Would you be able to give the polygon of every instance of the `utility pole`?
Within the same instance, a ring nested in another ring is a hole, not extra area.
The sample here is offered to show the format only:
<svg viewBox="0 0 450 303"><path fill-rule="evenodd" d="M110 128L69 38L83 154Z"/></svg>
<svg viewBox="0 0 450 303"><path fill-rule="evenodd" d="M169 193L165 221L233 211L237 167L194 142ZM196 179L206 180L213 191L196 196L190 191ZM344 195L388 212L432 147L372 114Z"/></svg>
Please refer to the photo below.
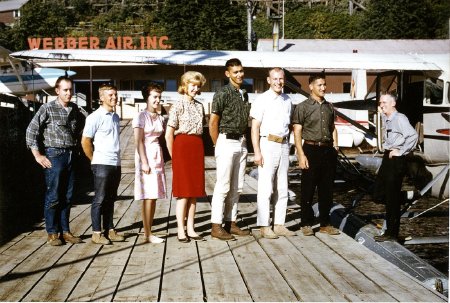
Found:
<svg viewBox="0 0 450 303"><path fill-rule="evenodd" d="M248 51L252 51L252 10L253 4L251 0L247 0L247 37Z"/></svg>

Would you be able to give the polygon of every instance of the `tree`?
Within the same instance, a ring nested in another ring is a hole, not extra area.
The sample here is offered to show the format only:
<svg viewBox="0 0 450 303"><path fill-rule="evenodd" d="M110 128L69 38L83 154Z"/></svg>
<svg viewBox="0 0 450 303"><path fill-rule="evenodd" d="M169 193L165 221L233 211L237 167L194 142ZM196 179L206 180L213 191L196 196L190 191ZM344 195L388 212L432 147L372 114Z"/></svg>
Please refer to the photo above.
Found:
<svg viewBox="0 0 450 303"><path fill-rule="evenodd" d="M348 12L340 11L333 12L330 8L323 6L317 6L312 8L301 6L296 9L287 13L285 17L285 38L296 39L347 39L356 38L358 31L357 23L359 16L355 15L348 15Z"/></svg>
<svg viewBox="0 0 450 303"><path fill-rule="evenodd" d="M368 2L368 4L362 20L361 31L362 38L369 39L426 39L435 37L435 28L433 24L433 11L429 1L419 0L377 0Z"/></svg>
<svg viewBox="0 0 450 303"><path fill-rule="evenodd" d="M232 4L227 0L221 0L211 1L205 0L187 1L180 5L179 0L166 0L165 5L160 15L161 24L166 30L172 45L172 49L206 49L219 50L246 49L246 9L244 5Z"/></svg>
<svg viewBox="0 0 450 303"><path fill-rule="evenodd" d="M19 23L14 26L11 30L10 35L13 41L10 47L13 50L20 50L28 48L27 38L30 36L39 37L64 37L66 33L66 27L74 22L73 12L66 9L63 5L58 2L52 2L30 1L22 7L22 15Z"/></svg>

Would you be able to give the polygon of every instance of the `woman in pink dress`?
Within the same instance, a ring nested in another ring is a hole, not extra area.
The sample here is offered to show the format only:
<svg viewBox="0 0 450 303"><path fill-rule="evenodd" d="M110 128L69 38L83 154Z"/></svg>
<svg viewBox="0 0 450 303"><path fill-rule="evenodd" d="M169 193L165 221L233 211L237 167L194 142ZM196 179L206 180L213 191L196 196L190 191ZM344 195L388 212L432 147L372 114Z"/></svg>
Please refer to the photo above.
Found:
<svg viewBox="0 0 450 303"><path fill-rule="evenodd" d="M164 133L164 118L156 112L161 100L162 88L157 84L150 84L142 89L143 96L147 103L146 109L138 113L134 118L132 122L134 133L136 150L135 155L135 200L142 200L142 216L144 231L144 242L149 243L162 243L164 240L152 234L151 231L157 198L166 198L166 186L163 155L161 147L159 143L158 137Z"/></svg>

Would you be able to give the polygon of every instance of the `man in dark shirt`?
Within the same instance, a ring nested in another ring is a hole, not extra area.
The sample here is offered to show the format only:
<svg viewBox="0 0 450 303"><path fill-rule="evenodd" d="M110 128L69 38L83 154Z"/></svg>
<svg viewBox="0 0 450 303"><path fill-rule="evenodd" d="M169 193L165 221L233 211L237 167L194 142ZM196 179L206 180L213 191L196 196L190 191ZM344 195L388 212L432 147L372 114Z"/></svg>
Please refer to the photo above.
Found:
<svg viewBox="0 0 450 303"><path fill-rule="evenodd" d="M212 224L211 237L222 240L230 240L235 239L233 235L242 236L251 234L248 230L242 230L236 225L238 200L243 187L244 178L247 154L247 148L245 135L248 125L250 106L247 93L240 88L244 79L244 72L241 61L235 58L227 61L225 74L229 79L229 84L216 93L213 98L212 109L209 125L210 135L215 146L216 170L217 178L211 205L211 220ZM223 218L225 216L225 224L222 228Z"/></svg>
<svg viewBox="0 0 450 303"><path fill-rule="evenodd" d="M75 236L70 232L69 223L74 181L74 174L73 163L78 136L82 129L82 116L76 104L70 102L72 95L72 79L62 76L57 79L55 89L58 98L41 106L29 125L26 132L26 142L34 156L37 163L43 167L45 176L46 188L44 208L44 214L46 229L48 235L47 242L53 246L58 246L63 244L60 238L61 231L63 240L74 244L82 242L80 238Z"/></svg>
<svg viewBox="0 0 450 303"><path fill-rule="evenodd" d="M314 219L314 214L312 209L313 199L316 187L318 191L319 216L320 226L320 232L336 236L340 231L330 225L329 213L332 205L334 179L337 160L337 153L336 149L338 148L337 131L334 125L335 114L332 105L324 99L326 87L325 75L321 74L316 74L309 77L310 97L305 101L297 105L293 116L292 123L294 127L294 135L300 169L302 169L301 180L301 228L303 235L309 236L314 234L312 227Z"/></svg>

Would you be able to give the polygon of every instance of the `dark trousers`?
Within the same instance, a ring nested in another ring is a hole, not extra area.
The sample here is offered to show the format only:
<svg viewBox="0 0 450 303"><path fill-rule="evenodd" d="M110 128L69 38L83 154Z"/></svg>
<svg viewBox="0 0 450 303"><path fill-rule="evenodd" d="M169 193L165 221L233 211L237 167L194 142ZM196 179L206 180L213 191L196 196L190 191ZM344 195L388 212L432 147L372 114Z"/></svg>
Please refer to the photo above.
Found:
<svg viewBox="0 0 450 303"><path fill-rule="evenodd" d="M398 237L400 226L400 215L402 199L401 190L403 178L406 172L406 160L405 156L395 157L389 158L389 151L385 151L380 169L379 170L375 183L374 194L374 199L386 203L386 222L387 228L384 234L389 236Z"/></svg>
<svg viewBox="0 0 450 303"><path fill-rule="evenodd" d="M311 226L314 222L314 215L312 207L314 194L317 187L318 194L319 218L320 226L328 226L330 221L329 214L332 205L334 181L337 161L337 151L332 147L317 146L305 144L303 146L303 150L308 160L309 168L302 170L301 181L301 226Z"/></svg>
<svg viewBox="0 0 450 303"><path fill-rule="evenodd" d="M106 233L110 229L114 228L113 220L114 204L117 196L117 192L121 176L121 167L119 166L93 164L92 168L94 179L94 184L95 196L92 202L91 210L92 230L95 232L101 232L101 220L103 216L103 227Z"/></svg>

